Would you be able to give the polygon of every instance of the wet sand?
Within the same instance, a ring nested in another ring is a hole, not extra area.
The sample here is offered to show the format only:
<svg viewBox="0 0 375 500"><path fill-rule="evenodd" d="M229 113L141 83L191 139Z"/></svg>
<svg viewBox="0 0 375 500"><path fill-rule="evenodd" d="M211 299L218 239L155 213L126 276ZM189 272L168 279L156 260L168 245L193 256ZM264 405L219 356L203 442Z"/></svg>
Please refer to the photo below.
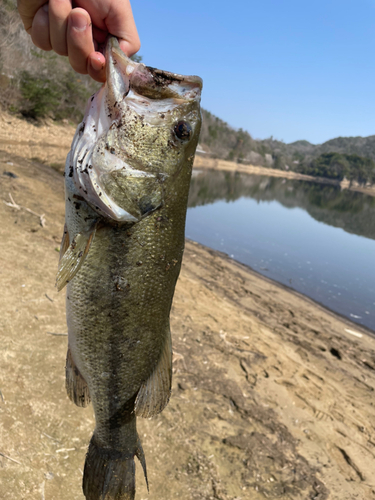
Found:
<svg viewBox="0 0 375 500"><path fill-rule="evenodd" d="M210 499L346 500L375 498L375 339L363 329L293 292L262 277L224 255L187 240L182 272L177 287L171 317L174 357L173 397L164 412L153 420L139 420L138 426L145 451L149 473L150 493L146 489L141 471L137 466L137 500ZM81 483L85 454L94 425L92 408L76 408L65 395L64 372L67 345L64 294L58 294L54 286L60 241L64 222L63 179L60 173L50 168L47 163L58 163L57 158L40 157L46 164L29 160L28 150L17 144L8 144L5 152L0 150L0 273L2 288L0 323L0 498L12 500L82 500ZM65 157L72 135L72 127L56 140ZM26 140L26 130L8 137L14 142ZM46 226L42 229L39 217L24 208L45 216ZM19 209L8 206L10 192ZM3 174L3 170L15 174L17 179ZM46 130L45 143L53 143Z"/></svg>

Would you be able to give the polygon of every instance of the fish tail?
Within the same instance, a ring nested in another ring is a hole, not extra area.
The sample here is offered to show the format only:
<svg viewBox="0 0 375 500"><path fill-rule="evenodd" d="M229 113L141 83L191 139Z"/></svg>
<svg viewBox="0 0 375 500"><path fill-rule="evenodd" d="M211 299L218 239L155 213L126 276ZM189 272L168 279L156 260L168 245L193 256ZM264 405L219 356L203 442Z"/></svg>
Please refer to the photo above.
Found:
<svg viewBox="0 0 375 500"><path fill-rule="evenodd" d="M141 463L143 468L147 485L148 486L145 458L139 437L137 447L132 454L124 453L114 449L102 448L97 445L94 434L91 440L86 458L83 477L83 492L87 500L134 500L135 494L135 467L134 456L137 456Z"/></svg>

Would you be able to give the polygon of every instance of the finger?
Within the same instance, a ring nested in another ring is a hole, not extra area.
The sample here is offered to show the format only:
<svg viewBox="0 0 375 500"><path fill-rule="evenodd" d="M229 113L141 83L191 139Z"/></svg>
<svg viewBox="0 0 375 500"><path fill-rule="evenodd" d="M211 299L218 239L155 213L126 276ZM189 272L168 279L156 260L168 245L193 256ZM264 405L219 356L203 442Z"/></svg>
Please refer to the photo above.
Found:
<svg viewBox="0 0 375 500"><path fill-rule="evenodd" d="M140 49L140 42L131 7L129 0L113 0L108 3L101 0L76 0L76 3L87 11L91 17L94 26L121 39L125 42L123 46L128 56L132 55Z"/></svg>
<svg viewBox="0 0 375 500"><path fill-rule="evenodd" d="M71 0L49 0L49 11L50 33L50 39L53 50L60 55L66 56L68 55L67 36L67 31L68 17L72 9Z"/></svg>
<svg viewBox="0 0 375 500"><path fill-rule="evenodd" d="M70 63L74 70L82 74L87 74L88 56L95 51L92 35L91 19L86 11L80 8L74 8L71 12L68 18L67 38L68 54Z"/></svg>
<svg viewBox="0 0 375 500"><path fill-rule="evenodd" d="M130 56L137 52L140 48L140 40L134 20L131 6L129 1L118 0L112 2L111 8L105 20L105 23L109 33L119 38L120 46L123 51L129 56Z"/></svg>
<svg viewBox="0 0 375 500"><path fill-rule="evenodd" d="M129 57L130 57L139 51L141 45L140 44L139 37L138 39L138 43L132 42L127 41L129 40L119 39L119 44L122 51Z"/></svg>
<svg viewBox="0 0 375 500"><path fill-rule="evenodd" d="M95 41L99 44L97 45L104 44L106 41L108 36L108 32L106 31L104 31L98 28L93 25L92 30L93 28L93 33L94 41Z"/></svg>
<svg viewBox="0 0 375 500"><path fill-rule="evenodd" d="M89 55L88 62L88 72L91 78L99 82L103 82L106 80L105 57L99 52L95 52Z"/></svg>
<svg viewBox="0 0 375 500"><path fill-rule="evenodd" d="M34 17L37 12L43 5L48 2L45 0L17 0L17 6L18 10L26 31L31 35L31 31Z"/></svg>
<svg viewBox="0 0 375 500"><path fill-rule="evenodd" d="M50 41L49 22L48 7L47 3L37 11L34 18L31 29L31 35L33 43L38 47L46 51L52 50L52 47Z"/></svg>

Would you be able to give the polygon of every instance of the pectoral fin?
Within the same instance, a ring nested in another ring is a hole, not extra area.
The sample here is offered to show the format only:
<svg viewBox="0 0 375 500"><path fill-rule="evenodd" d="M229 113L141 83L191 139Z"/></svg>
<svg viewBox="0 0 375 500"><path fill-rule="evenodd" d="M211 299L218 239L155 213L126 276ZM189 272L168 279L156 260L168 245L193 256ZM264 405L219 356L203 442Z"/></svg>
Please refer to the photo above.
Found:
<svg viewBox="0 0 375 500"><path fill-rule="evenodd" d="M66 285L77 273L82 266L87 256L96 231L96 226L90 231L79 233L75 236L59 262L59 266L56 281L56 287L60 292Z"/></svg>
<svg viewBox="0 0 375 500"><path fill-rule="evenodd" d="M135 402L135 406L134 410L137 416L148 418L155 416L163 410L168 403L171 392L172 368L172 355L171 336L169 327L159 361L151 375L147 381L143 383L139 391Z"/></svg>
<svg viewBox="0 0 375 500"><path fill-rule="evenodd" d="M69 246L69 234L68 232L66 223L65 222L63 235L60 247L59 259L59 263L67 250Z"/></svg>
<svg viewBox="0 0 375 500"><path fill-rule="evenodd" d="M88 387L86 382L79 371L74 362L71 352L70 347L68 347L66 362L66 387L67 393L71 401L75 403L78 407L87 407L91 400Z"/></svg>

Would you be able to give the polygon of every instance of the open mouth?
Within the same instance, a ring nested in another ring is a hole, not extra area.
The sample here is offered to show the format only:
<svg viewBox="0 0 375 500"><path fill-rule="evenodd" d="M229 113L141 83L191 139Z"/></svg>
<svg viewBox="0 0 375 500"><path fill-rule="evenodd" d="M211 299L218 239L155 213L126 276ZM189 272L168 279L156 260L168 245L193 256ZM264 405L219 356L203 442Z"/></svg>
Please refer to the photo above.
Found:
<svg viewBox="0 0 375 500"><path fill-rule="evenodd" d="M193 100L199 98L202 88L203 83L201 78L197 76L185 76L153 68L140 63L136 63L127 57L121 50L116 38L112 37L108 40L106 49L107 67L107 80L109 86L118 86L119 77L123 79L123 83L121 87L122 93L116 96L120 99L127 96L130 91L151 99L181 99L185 101Z"/></svg>

